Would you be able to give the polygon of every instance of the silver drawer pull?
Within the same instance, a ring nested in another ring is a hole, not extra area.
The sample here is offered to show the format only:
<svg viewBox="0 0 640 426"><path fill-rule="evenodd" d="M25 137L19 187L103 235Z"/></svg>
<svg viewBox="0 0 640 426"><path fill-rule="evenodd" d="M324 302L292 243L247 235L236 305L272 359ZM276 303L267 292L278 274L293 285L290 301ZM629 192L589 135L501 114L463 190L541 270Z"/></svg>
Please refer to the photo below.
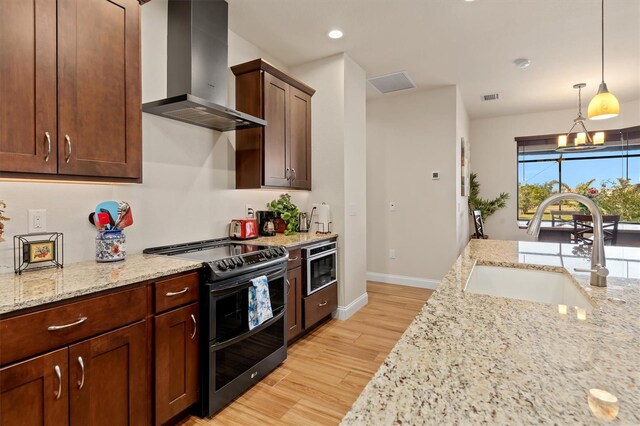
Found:
<svg viewBox="0 0 640 426"><path fill-rule="evenodd" d="M44 160L46 162L48 162L50 157L51 151L51 140L49 132L45 132L45 140L47 144L47 149Z"/></svg>
<svg viewBox="0 0 640 426"><path fill-rule="evenodd" d="M324 306L327 305L328 302L326 300L322 302L317 306L322 307Z"/></svg>
<svg viewBox="0 0 640 426"><path fill-rule="evenodd" d="M288 261L291 262L296 261L300 258L297 256L293 258L289 258Z"/></svg>
<svg viewBox="0 0 640 426"><path fill-rule="evenodd" d="M167 292L166 295L167 297L171 297L181 295L186 293L190 290L188 289L190 288L186 287L185 288L179 291L175 292Z"/></svg>
<svg viewBox="0 0 640 426"><path fill-rule="evenodd" d="M72 154L71 139L69 135L65 134L66 149L67 151L65 158L65 162L68 163L70 162L71 156Z"/></svg>
<svg viewBox="0 0 640 426"><path fill-rule="evenodd" d="M197 324L195 316L192 313L191 315L191 319L193 323L193 332L190 337L190 339L193 339L195 337L197 329Z"/></svg>
<svg viewBox="0 0 640 426"><path fill-rule="evenodd" d="M290 293L290 286L291 288L290 282L287 278L286 280L287 286L287 295L291 294Z"/></svg>
<svg viewBox="0 0 640 426"><path fill-rule="evenodd" d="M50 326L48 327L48 331L55 331L68 328L71 327L82 324L83 323L89 318L85 317L81 317L80 319L72 323L67 324L63 325L56 325Z"/></svg>
<svg viewBox="0 0 640 426"><path fill-rule="evenodd" d="M85 379L85 368L84 363L82 357L78 357L77 360L81 370L81 379L77 382L78 386L79 391L80 390L83 388Z"/></svg>
<svg viewBox="0 0 640 426"><path fill-rule="evenodd" d="M56 393L55 394L55 398L56 400L60 399L62 392L62 376L60 367L57 365L55 365L54 370L58 380L58 388Z"/></svg>

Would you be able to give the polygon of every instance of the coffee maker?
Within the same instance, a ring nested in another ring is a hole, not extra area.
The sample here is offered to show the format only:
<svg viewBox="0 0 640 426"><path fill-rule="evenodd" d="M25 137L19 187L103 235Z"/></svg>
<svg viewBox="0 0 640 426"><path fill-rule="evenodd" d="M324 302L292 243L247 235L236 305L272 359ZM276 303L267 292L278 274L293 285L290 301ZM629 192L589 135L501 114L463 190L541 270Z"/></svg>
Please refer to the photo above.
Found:
<svg viewBox="0 0 640 426"><path fill-rule="evenodd" d="M256 215L258 223L258 232L260 236L276 236L275 225L275 216L274 212L268 211L257 211Z"/></svg>

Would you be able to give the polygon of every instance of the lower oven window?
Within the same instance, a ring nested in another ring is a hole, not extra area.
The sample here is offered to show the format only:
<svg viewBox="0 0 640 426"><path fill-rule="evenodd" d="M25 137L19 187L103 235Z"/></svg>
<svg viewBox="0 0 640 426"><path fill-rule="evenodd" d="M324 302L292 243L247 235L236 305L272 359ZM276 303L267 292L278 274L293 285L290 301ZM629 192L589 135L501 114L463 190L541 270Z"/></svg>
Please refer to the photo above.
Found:
<svg viewBox="0 0 640 426"><path fill-rule="evenodd" d="M264 359L284 345L284 316L282 318L264 329L243 340L219 350L215 351L215 390L217 391L238 377L243 373L256 364Z"/></svg>
<svg viewBox="0 0 640 426"><path fill-rule="evenodd" d="M238 336L249 331L248 324L248 288L244 288L236 292L220 297L215 297L212 301L213 308L215 312L215 319L214 336L211 337L216 343L220 343ZM274 314L282 308L285 304L284 295L284 278L269 279L269 294L272 308Z"/></svg>

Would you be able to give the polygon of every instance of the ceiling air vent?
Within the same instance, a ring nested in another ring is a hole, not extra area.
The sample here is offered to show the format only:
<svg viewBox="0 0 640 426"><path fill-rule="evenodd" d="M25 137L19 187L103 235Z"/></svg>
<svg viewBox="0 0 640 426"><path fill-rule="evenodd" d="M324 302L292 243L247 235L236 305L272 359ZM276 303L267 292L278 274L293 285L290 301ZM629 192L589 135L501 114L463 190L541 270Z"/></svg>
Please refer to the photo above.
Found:
<svg viewBox="0 0 640 426"><path fill-rule="evenodd" d="M399 72L390 74L371 78L367 80L379 93L384 94L409 89L415 88L416 85L406 71Z"/></svg>
<svg viewBox="0 0 640 426"><path fill-rule="evenodd" d="M499 100L500 98L500 94L498 93L495 93L491 94L483 95L481 98L482 101L492 101Z"/></svg>

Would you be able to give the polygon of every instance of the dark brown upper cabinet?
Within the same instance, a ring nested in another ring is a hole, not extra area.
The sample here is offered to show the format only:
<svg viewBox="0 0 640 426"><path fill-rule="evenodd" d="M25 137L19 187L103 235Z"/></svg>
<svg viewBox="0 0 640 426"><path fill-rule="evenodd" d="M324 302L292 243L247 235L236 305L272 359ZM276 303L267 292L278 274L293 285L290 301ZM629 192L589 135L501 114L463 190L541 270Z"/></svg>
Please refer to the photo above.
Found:
<svg viewBox="0 0 640 426"><path fill-rule="evenodd" d="M236 189L271 188L311 189L311 99L315 90L281 71L262 59L257 59L231 68L236 77L236 107L239 111L260 117L267 121L267 127L240 131L236 135Z"/></svg>
<svg viewBox="0 0 640 426"><path fill-rule="evenodd" d="M0 176L55 179L142 181L140 30L139 4L137 0L0 0L0 150Z"/></svg>

